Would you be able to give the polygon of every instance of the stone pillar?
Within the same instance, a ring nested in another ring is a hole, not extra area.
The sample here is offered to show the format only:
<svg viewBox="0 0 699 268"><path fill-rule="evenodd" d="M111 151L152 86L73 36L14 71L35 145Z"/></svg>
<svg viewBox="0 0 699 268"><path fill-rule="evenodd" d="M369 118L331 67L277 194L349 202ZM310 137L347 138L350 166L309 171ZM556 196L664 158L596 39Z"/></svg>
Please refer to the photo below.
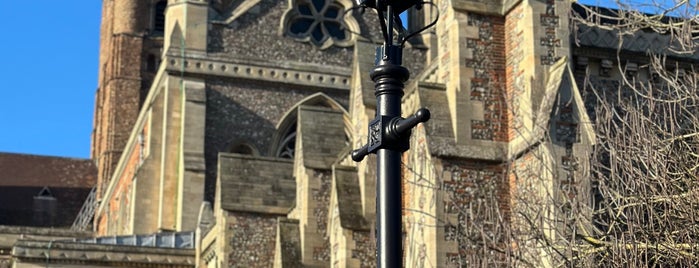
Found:
<svg viewBox="0 0 699 268"><path fill-rule="evenodd" d="M161 150L161 156L159 165L160 171L160 176L156 178L160 181L159 215L158 228L161 231L177 231L177 218L180 212L177 208L178 192L178 183L181 171L181 161L180 157L181 145L183 95L185 82L180 77L169 76L166 81L165 85L165 90L161 92L165 98L164 105L163 120L162 146L156 150ZM198 207L202 200L195 203Z"/></svg>
<svg viewBox="0 0 699 268"><path fill-rule="evenodd" d="M160 88L151 105L147 122L150 134L146 138L148 139L150 151L148 156L139 170L137 176L134 199L134 215L131 217L134 219L133 234L142 234L153 233L158 230L159 208L159 200L161 188L160 180L155 179L161 177L160 159L162 159L163 133L163 123L166 119L164 113L166 97L163 93L164 88Z"/></svg>
<svg viewBox="0 0 699 268"><path fill-rule="evenodd" d="M164 47L166 51L172 46L181 47L183 41L185 50L205 52L207 45L208 19L208 1L204 0L173 0L169 2L166 14L165 41ZM178 26L182 34L181 37L185 40L173 40L173 30ZM171 44L174 42L180 42L176 44Z"/></svg>
<svg viewBox="0 0 699 268"><path fill-rule="evenodd" d="M205 84L203 80L195 79L187 79L183 84L183 90L184 97L182 109L182 118L179 157L179 165L177 210L179 214L177 218L176 230L191 230L196 227L199 204L204 201L205 181L205 171L204 148L206 113L206 97Z"/></svg>

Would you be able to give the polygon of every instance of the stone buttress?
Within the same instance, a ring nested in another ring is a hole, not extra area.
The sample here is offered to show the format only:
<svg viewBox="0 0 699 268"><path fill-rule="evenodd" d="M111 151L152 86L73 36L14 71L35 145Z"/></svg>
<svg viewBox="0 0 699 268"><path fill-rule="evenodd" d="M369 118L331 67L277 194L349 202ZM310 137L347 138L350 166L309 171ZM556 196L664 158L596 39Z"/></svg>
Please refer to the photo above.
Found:
<svg viewBox="0 0 699 268"><path fill-rule="evenodd" d="M406 238L404 246L406 267L433 267L507 266L531 261L544 265L556 261L535 256L551 256L535 250L536 246L528 244L531 238L520 236L518 230L525 225L520 215L556 214L550 195L566 182L565 172L581 175L588 171L583 165L573 170L566 166L571 158L581 162L588 158L580 144L592 145L594 137L582 126L587 121L577 88L570 77L567 27L569 3L555 0L539 1L492 1L436 1L441 15L436 28L436 59L406 87L403 110L405 116L421 107L428 107L433 115L431 120L413 131L410 150L403 157L404 230ZM560 124L555 121L562 116L579 123ZM568 128L569 139L555 133L561 128ZM511 257L529 250L519 259ZM535 226L543 231L551 226ZM551 234L550 240L555 242L557 234ZM567 117L561 113L576 114Z"/></svg>

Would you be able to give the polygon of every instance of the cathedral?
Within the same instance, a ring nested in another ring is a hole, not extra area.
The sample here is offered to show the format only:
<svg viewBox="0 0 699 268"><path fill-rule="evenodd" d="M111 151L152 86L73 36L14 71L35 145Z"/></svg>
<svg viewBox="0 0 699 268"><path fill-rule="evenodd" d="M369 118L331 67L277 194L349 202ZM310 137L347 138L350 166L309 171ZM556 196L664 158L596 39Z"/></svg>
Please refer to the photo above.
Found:
<svg viewBox="0 0 699 268"><path fill-rule="evenodd" d="M36 188L34 220L52 217L48 224L23 228L21 222L0 221L0 267L376 267L376 157L371 155L359 163L351 160L351 152L367 143L367 127L378 109L370 73L375 64L375 52L382 39L376 10L359 8L350 0L103 0L98 81L90 161L78 161L74 178L82 200L61 210L62 198L51 195L57 185ZM406 267L503 267L531 264L536 267L553 267L559 262L529 226L527 214L564 219L571 211L557 205L571 199L591 199L590 192L570 189L590 187L589 153L597 141L586 103L586 84L607 84L630 75L651 77L651 70L643 69L643 54L664 39L656 33L640 33L620 47L617 36L608 30L573 23L569 17L586 9L565 0L437 0L407 11L406 30L412 33L436 21L434 26L404 43L403 64L410 72L402 101L403 118L426 106L432 113L431 120L413 129L409 150L402 155L403 231L403 262ZM70 211L70 215L36 214L37 201L44 211ZM699 54L681 56L686 67L697 62ZM557 223L539 228L545 236ZM620 49L633 61L616 57ZM55 201L47 204L39 195Z"/></svg>

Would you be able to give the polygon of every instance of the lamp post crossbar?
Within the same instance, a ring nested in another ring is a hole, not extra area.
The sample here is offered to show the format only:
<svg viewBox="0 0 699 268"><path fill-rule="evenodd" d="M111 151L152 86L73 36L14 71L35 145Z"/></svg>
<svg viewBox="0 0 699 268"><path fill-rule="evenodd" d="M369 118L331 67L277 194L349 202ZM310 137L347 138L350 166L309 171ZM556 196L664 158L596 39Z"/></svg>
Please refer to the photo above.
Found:
<svg viewBox="0 0 699 268"><path fill-rule="evenodd" d="M401 65L402 57L402 40L397 46L393 44L393 35L394 21L399 21L398 15L409 8L418 3L418 1L397 0L356 0L362 6L377 9L380 18L385 39L382 46L377 47L376 54L376 65L370 75L375 84L375 94L377 101L376 118L369 123L369 132L368 143L359 149L352 152L352 160L359 162L370 153L375 153L377 157L376 218L377 260L379 268L402 268L402 196L401 171L401 154L409 149L409 140L412 128L422 122L426 122L430 117L429 109L421 108L413 115L407 118L401 118L401 99L404 94L404 83L409 79L409 71ZM386 18L384 22L384 12Z"/></svg>

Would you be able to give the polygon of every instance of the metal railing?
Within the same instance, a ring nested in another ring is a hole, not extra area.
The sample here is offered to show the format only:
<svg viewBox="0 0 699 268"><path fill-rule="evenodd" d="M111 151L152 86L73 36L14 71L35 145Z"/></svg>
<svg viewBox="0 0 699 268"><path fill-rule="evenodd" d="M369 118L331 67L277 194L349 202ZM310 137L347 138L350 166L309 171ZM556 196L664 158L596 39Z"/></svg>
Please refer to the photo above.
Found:
<svg viewBox="0 0 699 268"><path fill-rule="evenodd" d="M85 201L81 209L71 227L71 230L78 231L84 231L91 227L95 211L99 203L96 200L96 187L93 187L90 192Z"/></svg>

